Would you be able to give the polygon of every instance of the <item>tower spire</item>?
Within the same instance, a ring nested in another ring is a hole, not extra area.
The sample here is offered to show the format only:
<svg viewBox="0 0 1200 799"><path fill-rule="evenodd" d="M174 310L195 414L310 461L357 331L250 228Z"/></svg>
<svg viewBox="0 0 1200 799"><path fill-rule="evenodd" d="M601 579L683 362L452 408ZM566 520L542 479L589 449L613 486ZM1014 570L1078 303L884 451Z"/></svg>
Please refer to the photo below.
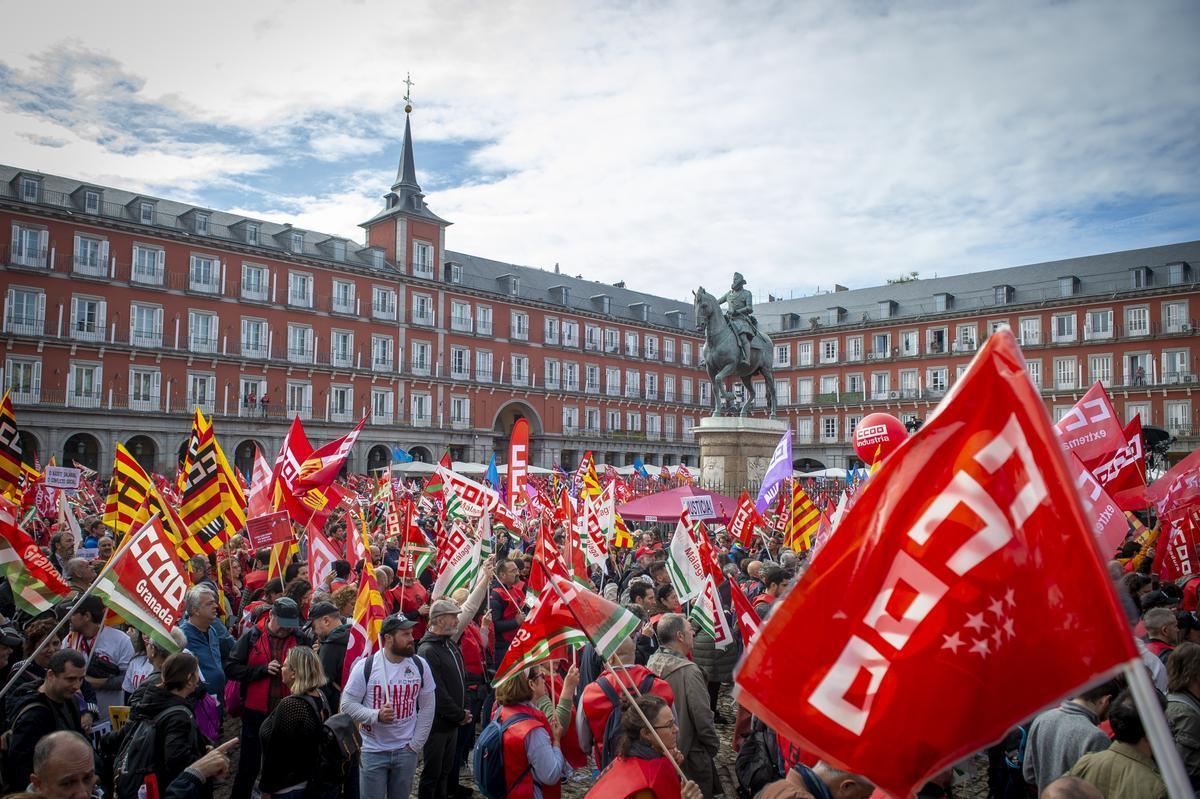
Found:
<svg viewBox="0 0 1200 799"><path fill-rule="evenodd" d="M406 92L404 96L406 117L401 159L398 169L396 182L392 188L394 192L405 188L411 192L420 193L421 189L416 179L410 119L412 110L411 89L414 84L411 80L411 75L406 73L406 78L404 82L406 86Z"/></svg>

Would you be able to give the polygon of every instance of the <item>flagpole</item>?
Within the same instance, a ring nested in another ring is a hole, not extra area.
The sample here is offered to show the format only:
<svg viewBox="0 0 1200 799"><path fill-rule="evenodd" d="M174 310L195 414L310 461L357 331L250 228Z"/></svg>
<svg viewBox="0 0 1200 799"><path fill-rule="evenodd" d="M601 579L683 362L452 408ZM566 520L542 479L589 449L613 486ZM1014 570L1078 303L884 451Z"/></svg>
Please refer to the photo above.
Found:
<svg viewBox="0 0 1200 799"><path fill-rule="evenodd" d="M1140 717L1155 760L1171 799L1189 799L1195 795L1159 702L1159 696L1140 658L1128 663L1123 670Z"/></svg>
<svg viewBox="0 0 1200 799"><path fill-rule="evenodd" d="M75 601L71 608L58 622L51 632L45 636L32 653L26 657L20 666L0 691L0 698L4 697L12 688L33 662L36 657L49 642L51 638L58 637L58 633L74 614L82 601L92 594L99 583L109 572L124 553L128 550L128 546L134 536L129 534L118 549L103 567L93 582ZM155 512L146 523L147 525L159 516Z"/></svg>
<svg viewBox="0 0 1200 799"><path fill-rule="evenodd" d="M688 779L659 735L652 722L648 719L639 706L624 681L618 678L616 682L619 688L629 700L632 707L658 744L666 759L672 764L680 778L681 782L686 783ZM577 623L581 631L595 650L599 651L599 648L589 632L551 577L549 583ZM624 664L618 660L619 665L624 669ZM629 674L627 668L624 673Z"/></svg>

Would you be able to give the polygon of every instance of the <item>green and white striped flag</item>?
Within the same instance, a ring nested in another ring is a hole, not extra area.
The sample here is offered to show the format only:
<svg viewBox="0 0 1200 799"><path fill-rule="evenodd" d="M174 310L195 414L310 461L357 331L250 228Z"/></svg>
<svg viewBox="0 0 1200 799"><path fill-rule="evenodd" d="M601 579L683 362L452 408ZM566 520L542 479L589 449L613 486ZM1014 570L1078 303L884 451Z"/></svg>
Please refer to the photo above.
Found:
<svg viewBox="0 0 1200 799"><path fill-rule="evenodd" d="M706 576L698 548L695 544L685 518L681 516L671 540L666 564L669 578L681 603L693 600L703 592Z"/></svg>
<svg viewBox="0 0 1200 799"><path fill-rule="evenodd" d="M470 588L481 565L481 540L467 535L467 522L459 520L452 524L443 551L444 556L432 593L434 597L448 596L461 587Z"/></svg>
<svg viewBox="0 0 1200 799"><path fill-rule="evenodd" d="M105 599L106 605L131 625L152 638L156 644L171 652L179 652L179 647L169 633L181 620L187 585L174 545L164 532L159 518L156 514L128 538L126 543L115 553L97 579L93 592Z"/></svg>
<svg viewBox="0 0 1200 799"><path fill-rule="evenodd" d="M9 570L8 578L12 588L14 602L17 608L33 616L37 615L51 609L65 598L51 590L42 582L23 570L14 568Z"/></svg>

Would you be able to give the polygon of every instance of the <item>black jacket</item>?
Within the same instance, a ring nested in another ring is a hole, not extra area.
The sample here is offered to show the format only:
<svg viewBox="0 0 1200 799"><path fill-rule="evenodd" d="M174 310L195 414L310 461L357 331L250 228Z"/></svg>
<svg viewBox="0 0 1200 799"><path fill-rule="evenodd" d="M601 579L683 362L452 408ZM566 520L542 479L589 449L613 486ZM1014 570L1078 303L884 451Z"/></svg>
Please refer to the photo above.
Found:
<svg viewBox="0 0 1200 799"><path fill-rule="evenodd" d="M156 733L156 747L155 758L157 779L160 786L167 786L192 763L204 754L208 743L198 730L189 700L178 696L159 685L146 690L140 699L140 703L131 707L130 723L141 721L153 721L162 711L178 706L187 708L188 712L172 711L159 722Z"/></svg>
<svg viewBox="0 0 1200 799"><path fill-rule="evenodd" d="M325 639L320 642L319 653L319 658L328 681L327 686L333 699L330 708L337 708L343 684L343 666L352 624L346 623L334 628Z"/></svg>
<svg viewBox="0 0 1200 799"><path fill-rule="evenodd" d="M10 790L20 790L29 782L32 766L34 748L41 738L53 732L68 730L82 732L79 707L74 697L60 703L54 702L34 686L25 685L12 704L12 734L6 759L5 778Z"/></svg>
<svg viewBox="0 0 1200 799"><path fill-rule="evenodd" d="M465 718L466 673L459 646L447 636L427 632L422 640L417 653L427 661L436 685L436 706L432 732L446 732L457 728Z"/></svg>

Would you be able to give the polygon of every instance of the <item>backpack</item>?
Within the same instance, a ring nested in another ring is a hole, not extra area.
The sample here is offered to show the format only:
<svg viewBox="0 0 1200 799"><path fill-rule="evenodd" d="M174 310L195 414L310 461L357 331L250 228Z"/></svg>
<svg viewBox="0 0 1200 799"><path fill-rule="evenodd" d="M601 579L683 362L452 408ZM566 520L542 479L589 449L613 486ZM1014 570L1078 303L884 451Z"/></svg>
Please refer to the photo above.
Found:
<svg viewBox="0 0 1200 799"><path fill-rule="evenodd" d="M17 784L23 781L28 783L28 775L21 777L9 773L15 766L9 763L9 753L14 730L27 710L34 707L46 707L36 699L25 703L16 714L10 727L0 735L0 758L3 762L3 769L4 783L9 790L23 790L22 786Z"/></svg>
<svg viewBox="0 0 1200 799"><path fill-rule="evenodd" d="M316 782L316 793L320 794L322 788L331 788L340 786L344 783L354 759L360 752L362 740L357 725L349 715L344 713L337 713L328 716L321 724L321 738L318 748L318 762L314 777L310 782ZM322 718L322 711L327 709L323 697L313 697L305 695L300 697L309 704L319 720Z"/></svg>
<svg viewBox="0 0 1200 799"><path fill-rule="evenodd" d="M735 763L735 773L737 784L737 794L740 799L749 799L760 791L768 784L784 777L787 769L780 769L782 763L775 734L764 722L755 717L752 722L751 729L738 751Z"/></svg>
<svg viewBox="0 0 1200 799"><path fill-rule="evenodd" d="M596 764L598 769L603 770L615 759L618 748L619 740L622 734L621 725L623 713L619 695L607 676L602 680L598 678L596 682L612 705L613 709L605 724L600 752L601 760ZM654 674L647 674L638 687L639 693L643 695L648 694L656 678Z"/></svg>
<svg viewBox="0 0 1200 799"><path fill-rule="evenodd" d="M130 729L121 731L124 733L114 766L114 794L117 799L137 799L140 790L147 777L155 773L159 758L158 731L160 722L174 711L181 710L194 722L191 711L184 705L175 705L161 711L151 720L142 719L129 725Z"/></svg>
<svg viewBox="0 0 1200 799"><path fill-rule="evenodd" d="M501 724L498 719L491 720L481 733L475 745L472 767L472 775L477 788L486 799L504 799L516 785L520 783L532 768L531 764L526 766L511 787L507 782L503 760L503 734L515 723L533 718L530 714L517 712Z"/></svg>

